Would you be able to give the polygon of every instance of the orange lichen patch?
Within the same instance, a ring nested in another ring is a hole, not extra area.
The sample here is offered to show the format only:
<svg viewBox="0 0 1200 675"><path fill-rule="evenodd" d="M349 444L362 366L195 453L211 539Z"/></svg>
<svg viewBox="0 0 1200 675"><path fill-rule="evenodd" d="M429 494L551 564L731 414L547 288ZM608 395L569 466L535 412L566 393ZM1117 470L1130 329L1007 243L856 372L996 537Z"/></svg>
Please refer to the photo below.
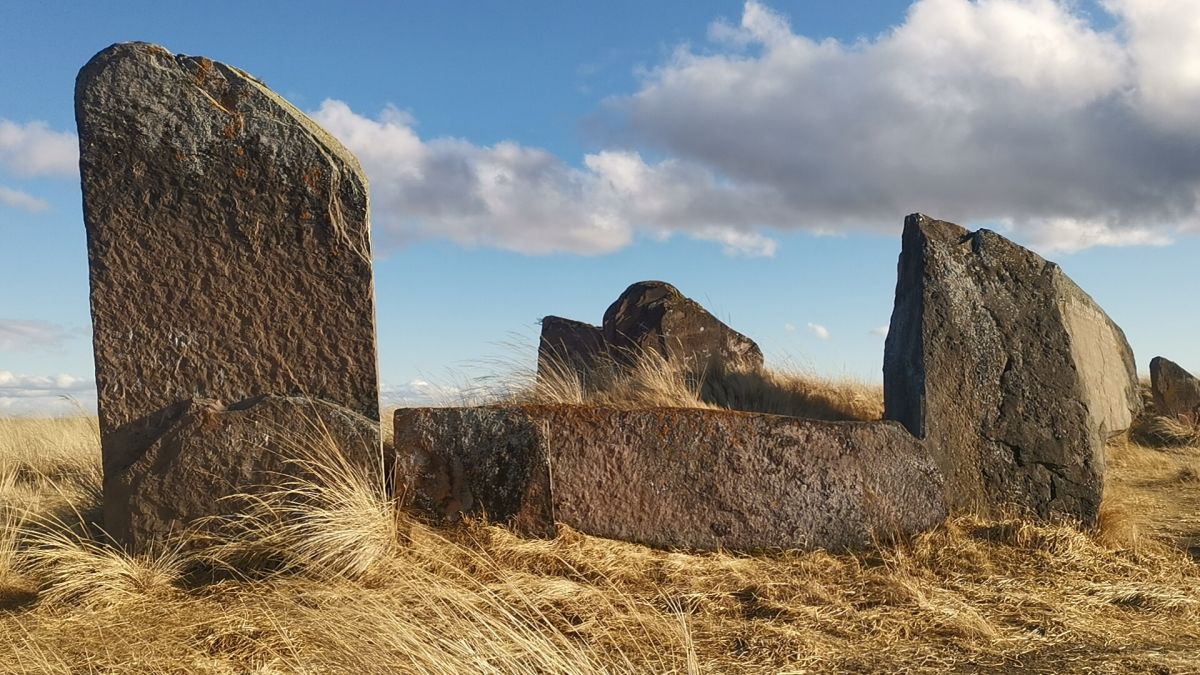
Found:
<svg viewBox="0 0 1200 675"><path fill-rule="evenodd" d="M202 87L206 84L213 67L213 61L203 57L198 57L194 60L197 66L193 76L196 84Z"/></svg>
<svg viewBox="0 0 1200 675"><path fill-rule="evenodd" d="M309 189L316 190L320 184L323 174L319 168L315 167L310 167L303 175L302 179Z"/></svg>
<svg viewBox="0 0 1200 675"><path fill-rule="evenodd" d="M244 130L244 121L240 114L234 114L226 123L222 131L223 135L226 139L234 139L238 134Z"/></svg>
<svg viewBox="0 0 1200 675"><path fill-rule="evenodd" d="M240 167L236 167L234 171L235 176L240 179L245 179L248 175L247 169Z"/></svg>
<svg viewBox="0 0 1200 675"><path fill-rule="evenodd" d="M186 160L186 155L180 150L176 150L174 154L174 159L178 162L182 162Z"/></svg>

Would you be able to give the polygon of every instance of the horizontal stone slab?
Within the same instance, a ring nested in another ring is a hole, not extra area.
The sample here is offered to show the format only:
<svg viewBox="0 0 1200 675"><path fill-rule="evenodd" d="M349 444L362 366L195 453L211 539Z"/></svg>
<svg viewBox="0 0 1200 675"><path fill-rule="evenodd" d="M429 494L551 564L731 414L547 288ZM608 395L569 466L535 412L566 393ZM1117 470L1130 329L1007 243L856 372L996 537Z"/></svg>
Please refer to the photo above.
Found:
<svg viewBox="0 0 1200 675"><path fill-rule="evenodd" d="M194 526L199 519L237 514L248 505L240 496L277 488L292 479L313 479L307 465L316 462L334 466L349 465L360 468L368 475L379 475L384 465L378 423L344 407L312 398L267 396L227 408L214 401L198 399L185 402L171 419L161 422L162 434L149 442L147 451L130 466L105 478L104 493L105 524L110 534L134 550L144 550Z"/></svg>
<svg viewBox="0 0 1200 675"><path fill-rule="evenodd" d="M672 408L625 410L579 406L514 406L500 407L402 409L395 412L395 443L402 483L406 483L413 506L447 522L480 514L529 535L550 536L559 522L589 534L671 548L746 550L805 548L843 549L933 527L945 518L942 477L923 446L899 424L887 422L827 422L739 412Z"/></svg>

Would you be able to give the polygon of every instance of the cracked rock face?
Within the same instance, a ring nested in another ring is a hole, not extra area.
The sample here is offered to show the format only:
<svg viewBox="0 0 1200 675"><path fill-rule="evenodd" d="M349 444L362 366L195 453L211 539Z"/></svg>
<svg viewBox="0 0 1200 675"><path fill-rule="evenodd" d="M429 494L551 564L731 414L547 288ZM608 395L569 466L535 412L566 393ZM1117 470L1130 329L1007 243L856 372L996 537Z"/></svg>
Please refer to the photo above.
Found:
<svg viewBox="0 0 1200 675"><path fill-rule="evenodd" d="M537 368L543 378L549 369L564 368L572 370L586 383L598 368L616 366L623 368L633 364L640 353L654 353L673 363L678 363L695 372L703 372L714 366L727 365L740 369L759 370L763 364L762 351L754 341L719 320L698 303L684 295L672 285L661 281L642 281L631 285L605 311L602 327L555 316L543 318Z"/></svg>
<svg viewBox="0 0 1200 675"><path fill-rule="evenodd" d="M253 77L235 68L200 57L177 56L154 44L124 43L102 50L78 73L75 100L90 270L94 342L105 475L111 481L132 466L193 398L229 404L265 395L308 396L334 404L370 419L378 419L375 330L366 179L354 156L320 127Z"/></svg>
<svg viewBox="0 0 1200 675"><path fill-rule="evenodd" d="M674 408L629 410L559 405L399 410L395 413L395 446L402 476L417 507L445 521L479 514L528 534L549 536L560 522L589 534L669 548L742 550L805 548L845 549L937 526L945 517L941 475L921 444L897 424L886 422L824 422L761 414Z"/></svg>
<svg viewBox="0 0 1200 675"><path fill-rule="evenodd" d="M1166 416L1191 416L1200 420L1200 380L1177 364L1163 357L1155 357L1150 363L1151 386L1155 410L1158 414Z"/></svg>
<svg viewBox="0 0 1200 675"><path fill-rule="evenodd" d="M970 232L954 224L916 214L906 218L894 309L885 349L884 369L886 418L900 422L924 441L945 475L948 503L952 508L994 514L1010 506L1047 519L1070 518L1093 524L1098 516L1104 473L1104 446L1109 436L1128 428L1139 405L1134 357L1121 329L1054 264L989 230Z"/></svg>

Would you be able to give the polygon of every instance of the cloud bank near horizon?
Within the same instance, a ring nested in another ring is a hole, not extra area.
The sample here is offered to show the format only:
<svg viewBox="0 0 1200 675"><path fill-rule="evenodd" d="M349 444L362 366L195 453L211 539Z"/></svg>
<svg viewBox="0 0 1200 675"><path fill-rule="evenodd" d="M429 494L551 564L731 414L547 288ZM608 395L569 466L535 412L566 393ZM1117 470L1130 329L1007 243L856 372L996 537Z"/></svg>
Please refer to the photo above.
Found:
<svg viewBox="0 0 1200 675"><path fill-rule="evenodd" d="M458 138L422 139L411 115L392 107L371 118L334 99L310 113L359 156L371 180L375 227L382 248L427 238L527 253L605 254L625 247L639 237L658 239L679 235L718 243L730 254L773 255L776 232L896 231L904 214L919 210L966 225L998 228L1044 253L1070 252L1094 246L1164 245L1180 234L1200 232L1200 129L1191 119L1200 102L1200 21L1191 0L1102 0L1113 28L1105 28L1068 0L916 0L900 24L871 39L848 43L802 35L780 14L758 1L747 2L737 23L713 22L703 46L681 45L666 60L643 71L637 91L607 99L600 120L611 142L576 163L515 141L483 146ZM19 177L75 175L75 137L37 122L22 124L0 118L0 170ZM46 203L15 188L0 186L0 204L33 212Z"/></svg>

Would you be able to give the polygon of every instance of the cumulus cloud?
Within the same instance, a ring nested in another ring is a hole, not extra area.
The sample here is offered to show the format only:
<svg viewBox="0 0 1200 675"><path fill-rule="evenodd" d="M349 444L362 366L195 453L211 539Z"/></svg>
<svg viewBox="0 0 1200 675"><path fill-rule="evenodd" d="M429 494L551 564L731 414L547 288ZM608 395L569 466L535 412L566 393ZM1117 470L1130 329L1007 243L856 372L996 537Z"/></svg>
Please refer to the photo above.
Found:
<svg viewBox="0 0 1200 675"><path fill-rule="evenodd" d="M373 119L355 112L343 101L327 100L311 115L358 156L371 181L374 226L384 243L443 237L464 245L483 245L532 254L559 252L597 254L615 251L631 243L637 230L658 238L681 232L698 239L716 242L731 254L772 255L775 241L729 216L750 210L774 208L769 202L755 203L761 195L723 183L703 168L668 160L651 164L633 151L605 151L585 156L582 168L573 167L546 151L509 142L482 147L457 138L421 139L414 130L412 117L391 107Z"/></svg>
<svg viewBox="0 0 1200 675"><path fill-rule="evenodd" d="M27 193L0 185L0 205L8 206L30 212L37 212L45 210L49 207L48 203Z"/></svg>
<svg viewBox="0 0 1200 675"><path fill-rule="evenodd" d="M26 375L0 370L0 414L13 415L40 415L73 414L81 411L94 413L96 404L96 393L94 380L63 374L47 376Z"/></svg>
<svg viewBox="0 0 1200 675"><path fill-rule="evenodd" d="M809 322L807 325L807 329L816 337L821 340L830 340L831 334L827 327L820 324Z"/></svg>
<svg viewBox="0 0 1200 675"><path fill-rule="evenodd" d="M684 218L690 204L721 202L721 225L730 231L756 231L763 227L829 232L850 229L896 229L905 213L920 211L966 223L999 226L1044 251L1068 251L1095 245L1161 244L1178 232L1200 230L1200 132L1193 115L1200 106L1200 25L1193 0L1108 0L1103 4L1117 24L1110 30L1098 29L1073 2L1042 0L917 0L901 24L873 39L849 44L800 36L782 15L757 2L747 2L739 24L715 23L705 49L680 48L664 63L648 71L637 93L611 101L626 136L672 158L671 171L706 178L679 184L686 196L672 195L671 214Z"/></svg>
<svg viewBox="0 0 1200 675"><path fill-rule="evenodd" d="M52 176L69 177L78 173L78 140L75 134L52 130L46 122L35 121L22 124L0 117L0 168L19 176L26 177Z"/></svg>
<svg viewBox="0 0 1200 675"><path fill-rule="evenodd" d="M58 324L44 321L12 319L0 319L0 352L11 352L61 348L65 340L72 336L72 331Z"/></svg>

